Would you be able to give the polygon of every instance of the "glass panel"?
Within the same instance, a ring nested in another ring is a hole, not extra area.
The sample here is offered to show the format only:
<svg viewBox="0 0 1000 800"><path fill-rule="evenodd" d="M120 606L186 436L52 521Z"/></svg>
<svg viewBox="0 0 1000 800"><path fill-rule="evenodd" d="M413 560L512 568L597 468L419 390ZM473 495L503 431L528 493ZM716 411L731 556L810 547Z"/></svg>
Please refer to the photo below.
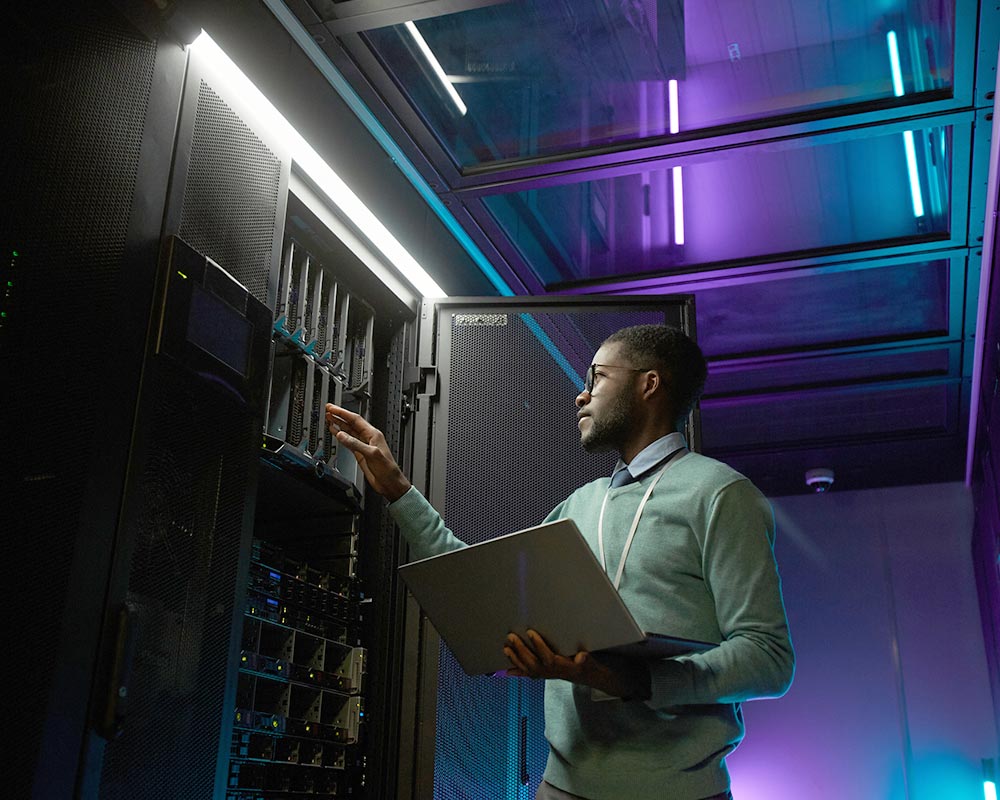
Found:
<svg viewBox="0 0 1000 800"><path fill-rule="evenodd" d="M699 344L709 357L733 357L785 352L818 346L862 344L949 334L949 305L951 298L948 260L933 261L830 273L806 273L793 277L718 287L696 293ZM769 321L765 327L759 324L761 318Z"/></svg>
<svg viewBox="0 0 1000 800"><path fill-rule="evenodd" d="M776 362L772 361L736 368L728 368L718 365L710 365L703 402L720 397L818 387L855 382L889 381L922 378L947 377L953 372L953 363L958 364L951 347L919 351L904 351L874 354L868 353L808 358L791 358Z"/></svg>
<svg viewBox="0 0 1000 800"><path fill-rule="evenodd" d="M952 128L947 126L818 144L808 139L716 153L680 168L652 166L645 172L487 197L485 204L544 284L651 272L664 272L719 262L797 255L891 240L948 234Z"/></svg>
<svg viewBox="0 0 1000 800"><path fill-rule="evenodd" d="M876 3L845 0L638 0L634 2L522 0L370 31L367 40L458 166L473 166L506 160L549 155L737 123L758 122L800 112L834 113L848 105L952 88L955 0L882 0Z"/></svg>
<svg viewBox="0 0 1000 800"><path fill-rule="evenodd" d="M766 444L776 449L791 443L821 442L828 446L839 441L870 441L904 433L924 432L936 435L951 433L955 430L958 388L955 384L896 389L874 387L869 390L824 390L737 400L703 400L701 404L703 451L709 454L742 449L754 449Z"/></svg>

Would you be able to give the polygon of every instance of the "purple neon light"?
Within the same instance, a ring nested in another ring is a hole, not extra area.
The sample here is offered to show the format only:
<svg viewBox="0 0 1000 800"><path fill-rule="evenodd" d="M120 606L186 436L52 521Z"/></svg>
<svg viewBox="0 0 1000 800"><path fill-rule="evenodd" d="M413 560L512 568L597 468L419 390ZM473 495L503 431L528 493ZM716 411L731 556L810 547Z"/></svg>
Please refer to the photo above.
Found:
<svg viewBox="0 0 1000 800"><path fill-rule="evenodd" d="M672 167L674 227L674 243L682 246L685 242L683 202L683 188L682 167ZM679 133L679 116L678 85L677 80L673 79L668 81L669 129L672 134Z"/></svg>
<svg viewBox="0 0 1000 800"><path fill-rule="evenodd" d="M679 132L679 117L678 94L678 82L674 79L668 80L669 110L669 127L670 133L675 134Z"/></svg>

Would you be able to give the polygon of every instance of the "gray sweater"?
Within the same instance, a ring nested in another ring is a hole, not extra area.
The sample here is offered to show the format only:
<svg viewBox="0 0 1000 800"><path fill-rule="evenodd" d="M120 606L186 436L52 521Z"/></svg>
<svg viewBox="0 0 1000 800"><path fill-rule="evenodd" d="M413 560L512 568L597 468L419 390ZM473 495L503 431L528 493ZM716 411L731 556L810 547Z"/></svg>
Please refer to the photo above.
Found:
<svg viewBox="0 0 1000 800"><path fill-rule="evenodd" d="M562 790L594 800L696 800L725 790L730 783L724 760L744 736L740 701L785 693L795 666L773 553L774 525L770 504L746 478L718 461L689 452L668 469L650 497L628 556L619 592L643 630L720 643L703 654L661 660L650 664L652 696L647 702L595 699L589 689L562 681L547 681L545 697L546 737L551 747L544 779ZM389 506L417 559L462 546L435 511L415 489ZM611 490L605 512L604 537L608 574L615 575L633 516L655 472L635 483ZM596 553L598 519L609 481L605 477L577 489L547 519L572 518Z"/></svg>

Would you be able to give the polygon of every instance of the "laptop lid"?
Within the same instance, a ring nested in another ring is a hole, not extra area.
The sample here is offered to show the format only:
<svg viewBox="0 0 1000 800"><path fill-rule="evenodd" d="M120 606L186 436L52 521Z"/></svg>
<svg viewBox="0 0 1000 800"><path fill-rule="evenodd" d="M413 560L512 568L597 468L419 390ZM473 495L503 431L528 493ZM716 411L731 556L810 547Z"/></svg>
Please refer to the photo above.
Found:
<svg viewBox="0 0 1000 800"><path fill-rule="evenodd" d="M401 566L399 574L468 675L490 674L510 667L503 653L504 638L512 631L523 637L529 628L537 630L557 652L569 655L581 650L597 651L646 639L573 521L565 518Z"/></svg>

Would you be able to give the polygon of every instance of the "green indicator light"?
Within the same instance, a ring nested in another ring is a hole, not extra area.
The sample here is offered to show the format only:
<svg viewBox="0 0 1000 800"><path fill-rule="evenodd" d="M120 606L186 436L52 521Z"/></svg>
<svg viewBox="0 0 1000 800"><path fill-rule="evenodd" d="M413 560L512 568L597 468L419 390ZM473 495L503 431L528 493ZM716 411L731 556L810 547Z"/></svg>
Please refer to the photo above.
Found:
<svg viewBox="0 0 1000 800"><path fill-rule="evenodd" d="M0 318L4 318L8 317L7 312L0 312Z"/></svg>
<svg viewBox="0 0 1000 800"><path fill-rule="evenodd" d="M13 251L12 254L13 257L19 257L19 252L17 251Z"/></svg>
<svg viewBox="0 0 1000 800"><path fill-rule="evenodd" d="M180 271L177 271L177 274L181 276L182 278L187 279L188 277L187 275Z"/></svg>

